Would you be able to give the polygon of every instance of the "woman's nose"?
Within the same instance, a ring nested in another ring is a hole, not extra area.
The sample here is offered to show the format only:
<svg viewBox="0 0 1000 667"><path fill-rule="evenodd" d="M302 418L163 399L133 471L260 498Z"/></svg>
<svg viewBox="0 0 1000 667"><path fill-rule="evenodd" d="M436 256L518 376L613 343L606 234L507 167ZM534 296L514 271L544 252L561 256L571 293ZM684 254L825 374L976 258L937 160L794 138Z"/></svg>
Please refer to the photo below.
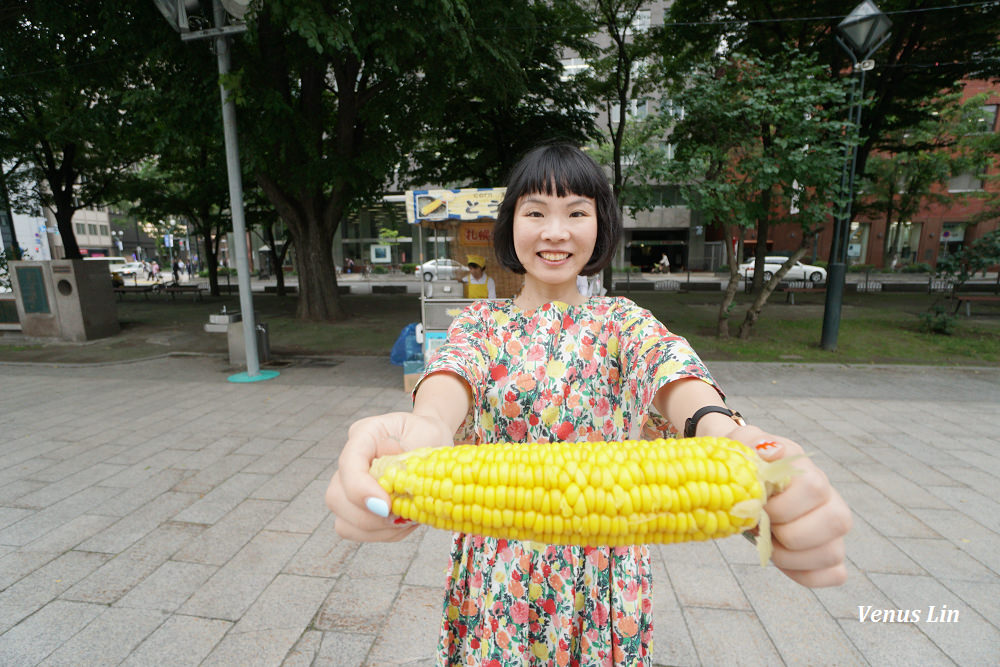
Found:
<svg viewBox="0 0 1000 667"><path fill-rule="evenodd" d="M569 233L568 228L564 221L558 216L552 216L547 220L542 232L542 237L547 240L560 240L568 238Z"/></svg>

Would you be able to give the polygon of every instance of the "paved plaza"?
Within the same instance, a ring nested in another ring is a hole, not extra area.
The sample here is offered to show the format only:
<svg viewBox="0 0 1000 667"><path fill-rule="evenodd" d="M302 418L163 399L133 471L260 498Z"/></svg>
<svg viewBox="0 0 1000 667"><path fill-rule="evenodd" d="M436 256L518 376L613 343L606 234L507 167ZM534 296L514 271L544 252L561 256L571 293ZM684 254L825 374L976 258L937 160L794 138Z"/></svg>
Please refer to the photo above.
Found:
<svg viewBox="0 0 1000 667"><path fill-rule="evenodd" d="M300 359L281 369L278 379L254 384L228 384L230 371L218 357L171 357L141 362L87 367L0 364L0 665L275 665L433 665L450 535L423 527L402 543L360 545L339 540L322 498L350 423L360 417L409 407L400 369L381 358ZM716 363L711 368L736 407L754 423L802 442L849 502L856 520L847 544L850 578L843 587L813 591L797 586L772 567L760 568L754 548L741 538L654 548L656 665L995 665L1000 663L1000 369Z"/></svg>

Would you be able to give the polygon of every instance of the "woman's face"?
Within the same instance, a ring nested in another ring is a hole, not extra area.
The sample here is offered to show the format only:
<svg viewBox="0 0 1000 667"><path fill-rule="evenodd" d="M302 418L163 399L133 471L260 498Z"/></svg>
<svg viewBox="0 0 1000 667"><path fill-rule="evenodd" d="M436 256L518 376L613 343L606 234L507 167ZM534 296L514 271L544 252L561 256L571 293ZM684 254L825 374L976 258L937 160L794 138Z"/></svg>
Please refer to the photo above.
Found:
<svg viewBox="0 0 1000 667"><path fill-rule="evenodd" d="M596 243L598 222L596 205L593 198L573 194L563 197L532 192L519 198L514 214L513 225L513 238L516 255L526 271L527 275L548 285L572 284L574 291L576 278L590 260Z"/></svg>

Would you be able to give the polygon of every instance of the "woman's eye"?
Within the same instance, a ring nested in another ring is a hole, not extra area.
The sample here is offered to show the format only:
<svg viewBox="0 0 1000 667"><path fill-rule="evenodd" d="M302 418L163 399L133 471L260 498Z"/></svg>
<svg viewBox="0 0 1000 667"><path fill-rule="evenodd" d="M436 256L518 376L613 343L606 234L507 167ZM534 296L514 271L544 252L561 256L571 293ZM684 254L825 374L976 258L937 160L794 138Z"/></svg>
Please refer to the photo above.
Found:
<svg viewBox="0 0 1000 667"><path fill-rule="evenodd" d="M529 211L522 214L528 217L542 217L542 213L539 211Z"/></svg>
<svg viewBox="0 0 1000 667"><path fill-rule="evenodd" d="M582 211L575 211L571 213L571 217L584 217L589 216L589 212L580 210Z"/></svg>

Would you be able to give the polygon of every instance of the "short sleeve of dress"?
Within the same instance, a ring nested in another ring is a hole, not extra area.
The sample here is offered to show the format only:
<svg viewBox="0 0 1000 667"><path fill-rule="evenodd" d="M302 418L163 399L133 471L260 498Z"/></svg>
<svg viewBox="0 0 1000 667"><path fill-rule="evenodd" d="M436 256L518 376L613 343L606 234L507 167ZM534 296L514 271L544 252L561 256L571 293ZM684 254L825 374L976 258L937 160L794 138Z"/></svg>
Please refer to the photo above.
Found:
<svg viewBox="0 0 1000 667"><path fill-rule="evenodd" d="M488 316L489 301L476 301L468 306L452 321L447 333L446 342L435 350L412 394L414 398L424 378L441 371L454 373L466 381L470 388L473 396L472 407L464 425L455 436L458 441L470 438L472 433L472 416L475 412L475 406L481 403L486 386L490 360L486 323Z"/></svg>
<svg viewBox="0 0 1000 667"><path fill-rule="evenodd" d="M708 370L686 339L669 331L649 310L640 307L633 302L623 299L619 321L621 326L620 341L621 368L627 369L625 379L628 387L651 418L647 426L654 428L652 433L647 427L647 437L661 437L672 436L681 430L670 424L651 408L652 402L660 388L669 383L680 379L695 378L704 381L717 390L721 399L725 395L718 386Z"/></svg>

